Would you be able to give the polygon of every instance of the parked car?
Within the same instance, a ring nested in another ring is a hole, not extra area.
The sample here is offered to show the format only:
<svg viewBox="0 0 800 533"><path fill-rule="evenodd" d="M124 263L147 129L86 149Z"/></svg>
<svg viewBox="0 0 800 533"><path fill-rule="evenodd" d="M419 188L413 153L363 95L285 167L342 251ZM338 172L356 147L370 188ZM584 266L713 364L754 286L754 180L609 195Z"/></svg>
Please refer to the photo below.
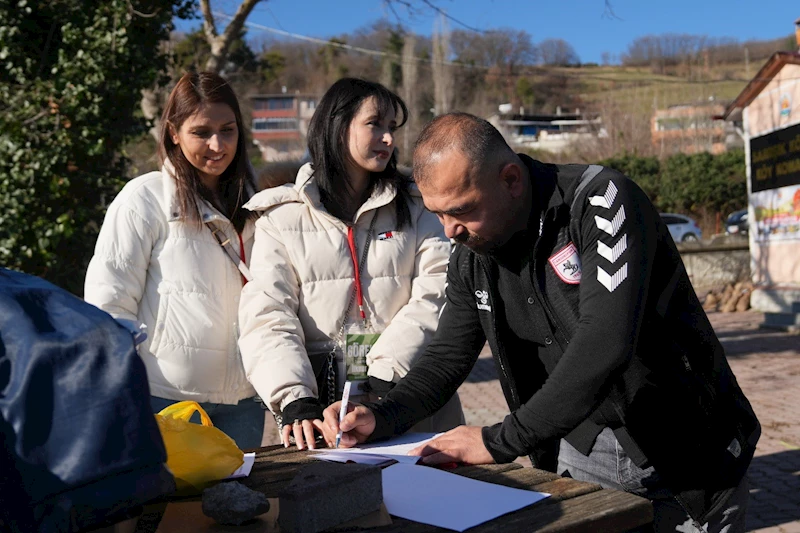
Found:
<svg viewBox="0 0 800 533"><path fill-rule="evenodd" d="M681 242L698 242L702 237L702 231L695 221L691 218L685 215L669 213L660 213L662 219L667 226L673 239L676 243Z"/></svg>
<svg viewBox="0 0 800 533"><path fill-rule="evenodd" d="M749 226L748 217L748 209L744 209L734 212L726 219L726 233L730 235L747 235Z"/></svg>

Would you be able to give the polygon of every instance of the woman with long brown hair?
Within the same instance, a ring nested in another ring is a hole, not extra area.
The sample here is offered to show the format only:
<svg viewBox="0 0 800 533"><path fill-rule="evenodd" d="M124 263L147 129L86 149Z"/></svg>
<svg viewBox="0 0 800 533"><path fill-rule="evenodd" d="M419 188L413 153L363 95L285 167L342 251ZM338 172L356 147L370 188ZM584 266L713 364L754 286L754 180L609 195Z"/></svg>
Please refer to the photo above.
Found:
<svg viewBox="0 0 800 533"><path fill-rule="evenodd" d="M235 93L224 79L214 73L185 73L170 94L163 116L158 150L162 168L130 180L109 206L86 277L85 299L121 321L138 327L143 324L148 338L138 347L147 369L151 401L155 413L175 401L196 400L206 409L214 424L243 447L260 446L265 415L245 374L237 346L238 335L237 310L253 240L254 214L242 207L254 193L254 176L246 154L242 117Z"/></svg>

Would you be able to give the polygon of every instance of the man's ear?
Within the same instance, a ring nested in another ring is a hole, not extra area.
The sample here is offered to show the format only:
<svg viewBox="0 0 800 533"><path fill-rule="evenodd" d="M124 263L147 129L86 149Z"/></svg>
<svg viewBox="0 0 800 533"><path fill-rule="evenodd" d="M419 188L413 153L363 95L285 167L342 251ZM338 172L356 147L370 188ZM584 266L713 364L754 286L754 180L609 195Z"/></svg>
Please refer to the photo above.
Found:
<svg viewBox="0 0 800 533"><path fill-rule="evenodd" d="M501 169L500 176L501 180L505 185L513 198L518 198L524 193L524 176L521 167L515 163L508 163Z"/></svg>

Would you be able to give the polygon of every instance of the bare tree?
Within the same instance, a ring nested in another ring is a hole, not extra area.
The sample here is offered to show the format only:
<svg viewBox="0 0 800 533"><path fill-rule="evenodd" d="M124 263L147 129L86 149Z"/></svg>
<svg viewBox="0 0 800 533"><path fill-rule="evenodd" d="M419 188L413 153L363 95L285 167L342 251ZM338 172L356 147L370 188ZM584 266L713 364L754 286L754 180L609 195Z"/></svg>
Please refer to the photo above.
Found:
<svg viewBox="0 0 800 533"><path fill-rule="evenodd" d="M416 36L412 33L405 35L405 41L403 46L401 63L402 69L402 96L409 110L409 116L403 132L403 157L410 158L409 145L409 138L415 138L414 128L416 127L415 114L417 107L418 80L419 66L415 56Z"/></svg>
<svg viewBox="0 0 800 533"><path fill-rule="evenodd" d="M551 38L543 41L538 45L539 58L541 63L548 66L566 66L579 64L580 60L574 48L566 41L562 39Z"/></svg>
<svg viewBox="0 0 800 533"><path fill-rule="evenodd" d="M223 32L219 33L209 0L200 0L200 5L204 21L203 27L206 38L211 48L211 54L206 63L205 70L215 72L219 72L224 66L232 43L239 36L245 21L254 8L261 0L243 0L233 17Z"/></svg>
<svg viewBox="0 0 800 533"><path fill-rule="evenodd" d="M205 64L205 70L215 72L221 71L227 61L231 46L241 35L245 20L258 2L266 0L243 0L239 7L222 34L218 32L211 5L211 0L199 0L204 20L204 35L211 49L211 53ZM158 86L151 89L143 90L140 106L143 114L152 124L150 133L157 141L159 136L160 122L159 117L161 109L166 100L167 87ZM173 42L166 42L165 46L172 48Z"/></svg>
<svg viewBox="0 0 800 533"><path fill-rule="evenodd" d="M452 103L454 80L451 66L447 64L450 53L450 36L447 21L441 14L434 28L432 46L433 44L433 55L432 70L434 85L434 106L436 115L447 113L450 109Z"/></svg>

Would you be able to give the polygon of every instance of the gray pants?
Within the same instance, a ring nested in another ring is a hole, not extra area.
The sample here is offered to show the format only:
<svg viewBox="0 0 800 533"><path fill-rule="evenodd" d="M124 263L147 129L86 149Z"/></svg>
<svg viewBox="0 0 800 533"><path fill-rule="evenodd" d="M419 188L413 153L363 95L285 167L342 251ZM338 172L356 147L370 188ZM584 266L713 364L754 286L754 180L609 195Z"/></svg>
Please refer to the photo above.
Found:
<svg viewBox="0 0 800 533"><path fill-rule="evenodd" d="M632 462L616 439L612 431L606 427L600 434L588 457L582 454L564 440L561 440L557 471L560 475L598 484L604 487L625 491L645 497L652 501L654 509L653 529L656 533L667 532L690 533L744 533L746 509L749 495L746 475L721 510L708 518L706 523L700 524L689 517L670 492L665 487L653 468L641 469Z"/></svg>

